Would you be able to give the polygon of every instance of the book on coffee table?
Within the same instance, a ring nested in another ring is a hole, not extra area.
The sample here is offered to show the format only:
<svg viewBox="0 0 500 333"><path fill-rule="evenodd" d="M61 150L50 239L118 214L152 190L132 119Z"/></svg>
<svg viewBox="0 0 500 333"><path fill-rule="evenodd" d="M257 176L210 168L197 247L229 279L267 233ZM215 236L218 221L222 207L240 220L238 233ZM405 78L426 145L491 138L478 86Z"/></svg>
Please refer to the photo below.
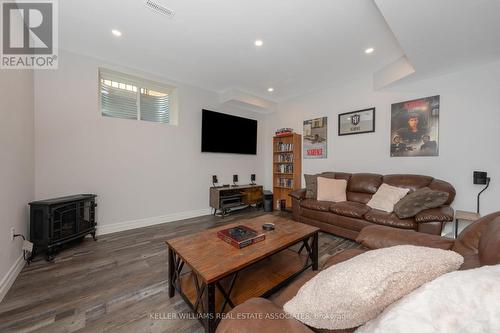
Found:
<svg viewBox="0 0 500 333"><path fill-rule="evenodd" d="M255 230L251 228L242 225L238 225L238 226L221 230L217 232L217 236L221 239L239 249L256 243L265 240L265 234L260 234Z"/></svg>

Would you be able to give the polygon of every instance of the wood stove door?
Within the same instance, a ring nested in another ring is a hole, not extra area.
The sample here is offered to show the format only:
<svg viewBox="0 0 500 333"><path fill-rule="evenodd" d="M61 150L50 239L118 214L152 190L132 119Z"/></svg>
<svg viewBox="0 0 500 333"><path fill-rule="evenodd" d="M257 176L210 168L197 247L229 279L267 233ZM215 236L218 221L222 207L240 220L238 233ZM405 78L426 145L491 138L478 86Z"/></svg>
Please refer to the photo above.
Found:
<svg viewBox="0 0 500 333"><path fill-rule="evenodd" d="M75 235L78 231L77 227L78 215L78 203L76 202L55 206L51 209L50 220L51 238L50 236L52 242L67 238Z"/></svg>

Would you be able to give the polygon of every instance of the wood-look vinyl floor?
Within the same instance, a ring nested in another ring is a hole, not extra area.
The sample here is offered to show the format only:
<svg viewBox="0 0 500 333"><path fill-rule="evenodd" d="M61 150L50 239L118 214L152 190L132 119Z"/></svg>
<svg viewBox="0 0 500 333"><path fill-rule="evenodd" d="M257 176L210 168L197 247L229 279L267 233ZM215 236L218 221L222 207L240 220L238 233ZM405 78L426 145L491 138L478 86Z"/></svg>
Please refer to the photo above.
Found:
<svg viewBox="0 0 500 333"><path fill-rule="evenodd" d="M167 293L167 248L164 242L167 239L234 222L240 219L258 216L265 214L262 210L250 210L222 218L211 216L207 216L168 223L100 236L97 242L88 237L82 242L59 252L53 262L49 263L40 257L29 266L25 267L0 305L0 332L45 332L50 333L71 332L204 332L201 324L195 319L179 319L183 315L189 315L189 308L178 294L170 300ZM319 243L320 266L330 256L341 250L359 246L352 241L320 232Z"/></svg>

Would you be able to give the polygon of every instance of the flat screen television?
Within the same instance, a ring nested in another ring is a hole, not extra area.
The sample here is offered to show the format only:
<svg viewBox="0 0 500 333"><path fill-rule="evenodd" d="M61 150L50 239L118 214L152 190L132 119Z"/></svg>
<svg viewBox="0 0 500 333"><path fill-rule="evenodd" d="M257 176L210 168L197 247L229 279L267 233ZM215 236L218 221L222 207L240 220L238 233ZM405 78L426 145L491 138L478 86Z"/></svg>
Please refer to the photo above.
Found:
<svg viewBox="0 0 500 333"><path fill-rule="evenodd" d="M243 154L256 155L257 151L257 120L234 116L203 109L202 112L202 152L225 153Z"/></svg>

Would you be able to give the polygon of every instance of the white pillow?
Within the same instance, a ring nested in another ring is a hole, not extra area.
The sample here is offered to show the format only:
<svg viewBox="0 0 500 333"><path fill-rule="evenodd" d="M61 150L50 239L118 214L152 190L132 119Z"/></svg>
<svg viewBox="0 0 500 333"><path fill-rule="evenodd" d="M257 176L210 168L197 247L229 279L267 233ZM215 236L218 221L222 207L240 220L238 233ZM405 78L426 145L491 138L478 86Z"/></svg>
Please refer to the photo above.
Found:
<svg viewBox="0 0 500 333"><path fill-rule="evenodd" d="M458 269L463 262L463 257L454 251L408 245L401 245L392 247L368 251L348 260L332 266L322 271L302 286L296 295L284 305L283 309L295 318L307 325L321 329L343 329L356 327L378 316L387 306L425 283L445 273Z"/></svg>
<svg viewBox="0 0 500 333"><path fill-rule="evenodd" d="M341 202L347 200L346 195L347 181L343 179L333 179L322 177L317 177L317 201L324 201Z"/></svg>
<svg viewBox="0 0 500 333"><path fill-rule="evenodd" d="M370 321L356 331L358 333L383 333L416 332L420 333L465 332L469 333L490 332L500 332L500 265L484 266L480 268L449 273L442 276L422 286L385 309L383 313L375 319Z"/></svg>
<svg viewBox="0 0 500 333"><path fill-rule="evenodd" d="M409 191L409 189L402 188L393 186L383 183L378 189L371 199L367 204L371 208L380 210L385 211L389 213L393 212L395 204L403 198Z"/></svg>

